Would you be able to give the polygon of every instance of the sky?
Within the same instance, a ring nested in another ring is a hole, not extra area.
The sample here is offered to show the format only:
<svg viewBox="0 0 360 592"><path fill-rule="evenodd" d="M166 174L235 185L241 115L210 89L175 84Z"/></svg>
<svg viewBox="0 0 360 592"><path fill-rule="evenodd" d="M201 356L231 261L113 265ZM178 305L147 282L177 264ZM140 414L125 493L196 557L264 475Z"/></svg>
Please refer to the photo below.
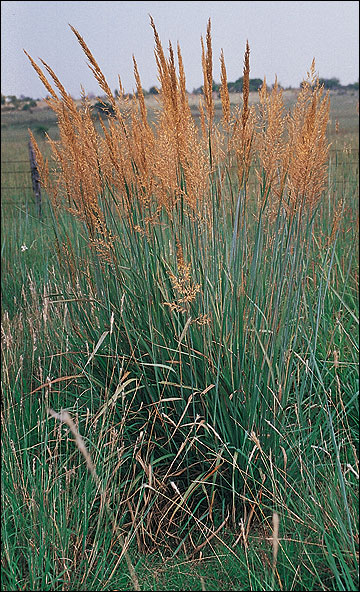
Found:
<svg viewBox="0 0 360 592"><path fill-rule="evenodd" d="M189 92L202 85L201 54L201 35L205 39L207 22L211 17L213 46L214 80L220 81L220 51L224 51L228 81L233 81L242 76L243 60L246 40L250 41L250 78L266 78L269 85L277 78L284 87L298 87L308 71L315 56L317 74L323 78L338 77L343 85L359 81L359 3L355 1L174 1L38 1L1 1L1 94L42 98L47 94L24 53L23 48L37 61L41 58L50 65L68 92L77 98L80 94L82 85L88 94L102 94L86 63L86 58L68 24L77 29L91 50L112 89L118 88L118 74L126 92L132 92L135 86L133 72L132 55L136 58L143 88L147 89L157 85L157 74L154 56L154 41L148 14L153 16L164 50L168 47L169 39L174 47L180 43Z"/></svg>

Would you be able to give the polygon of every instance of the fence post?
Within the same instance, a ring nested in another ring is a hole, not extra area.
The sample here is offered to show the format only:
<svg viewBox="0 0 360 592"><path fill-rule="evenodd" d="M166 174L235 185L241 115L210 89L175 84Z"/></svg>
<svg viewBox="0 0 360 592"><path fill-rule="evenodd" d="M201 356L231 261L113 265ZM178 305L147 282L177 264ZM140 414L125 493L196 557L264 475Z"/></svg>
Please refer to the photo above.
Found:
<svg viewBox="0 0 360 592"><path fill-rule="evenodd" d="M42 203L40 181L40 177L37 164L34 148L32 143L30 139L29 144L29 153L31 174L33 191L35 196L35 202L39 218L43 217L42 216Z"/></svg>

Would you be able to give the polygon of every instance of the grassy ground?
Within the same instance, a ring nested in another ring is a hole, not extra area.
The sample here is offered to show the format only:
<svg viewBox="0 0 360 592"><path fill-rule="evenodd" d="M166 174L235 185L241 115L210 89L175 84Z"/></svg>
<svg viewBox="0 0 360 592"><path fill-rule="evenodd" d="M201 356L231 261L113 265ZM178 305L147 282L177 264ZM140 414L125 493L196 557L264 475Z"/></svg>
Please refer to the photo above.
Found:
<svg viewBox="0 0 360 592"><path fill-rule="evenodd" d="M54 117L48 111L2 115L2 189L3 437L2 503L3 513L2 590L126 590L135 587L125 557L130 558L142 590L358 590L358 428L357 265L358 175L357 96L332 95L329 134L332 144L327 185L316 221L315 241L296 258L285 247L285 235L277 242L271 239L270 224L237 231L219 216L216 238L204 237L191 220L186 228L197 240L185 248L205 297L196 315L212 310L213 327L193 325L158 304L171 299L172 286L167 271L176 250L165 215L152 237L127 235L125 222L117 231L123 242L117 246L118 276L105 271L89 250L84 229L67 216L60 231L53 225L53 215L44 195L43 219L38 220L27 169L29 127L45 152L44 127L55 140L59 137ZM95 477L79 449L77 431L48 417L47 408L70 410L95 467ZM63 229L71 246L64 268L55 245ZM242 264L247 274L247 299L236 291L235 280ZM73 258L82 262L76 290L68 277ZM240 307L252 322L244 328L237 313ZM273 342L266 339L276 326L282 327ZM288 94L284 104L292 104L295 96ZM273 289L274 283L285 286L281 292ZM280 517L279 534L276 530L276 516Z"/></svg>

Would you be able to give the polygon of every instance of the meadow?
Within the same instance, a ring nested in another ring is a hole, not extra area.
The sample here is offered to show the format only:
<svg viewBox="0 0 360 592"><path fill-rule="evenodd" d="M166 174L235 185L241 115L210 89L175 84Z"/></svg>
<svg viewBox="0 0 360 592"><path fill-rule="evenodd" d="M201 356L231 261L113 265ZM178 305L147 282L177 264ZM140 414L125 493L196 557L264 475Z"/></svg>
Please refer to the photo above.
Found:
<svg viewBox="0 0 360 592"><path fill-rule="evenodd" d="M211 93L213 63L210 22L202 45L203 97L188 99L180 48L165 53L153 24L160 93L156 101L144 99L135 59L136 98L115 97L80 33L74 30L111 112L107 118L96 117L86 97L75 103L48 64L30 61L48 96L48 109L2 114L2 483L2 590L358 590L358 96L354 93L328 95L317 81L315 64L310 65L301 89L284 93L277 84L249 94L249 47L245 47L243 95L228 95L225 60L221 55L221 97ZM42 184L42 217L37 216L28 164L28 137L33 138Z"/></svg>

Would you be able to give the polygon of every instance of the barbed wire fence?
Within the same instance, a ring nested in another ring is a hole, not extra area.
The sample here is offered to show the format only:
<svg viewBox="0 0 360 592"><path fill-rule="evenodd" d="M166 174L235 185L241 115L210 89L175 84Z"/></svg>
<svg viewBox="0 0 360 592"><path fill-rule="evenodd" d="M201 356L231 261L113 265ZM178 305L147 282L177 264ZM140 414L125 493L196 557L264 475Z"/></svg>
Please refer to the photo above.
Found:
<svg viewBox="0 0 360 592"><path fill-rule="evenodd" d="M1 159L1 205L8 205L19 206L21 198L28 197L30 192L32 202L36 208L38 217L41 218L43 211L43 199L41 191L41 187L40 178L35 155L31 142L28 143L29 154L29 159ZM358 177L359 165L359 148L351 148L348 154L342 149L332 148L329 153L335 156L342 155L343 159L340 164L353 167L353 170ZM332 183L339 184L343 184L350 180L342 179L337 179ZM255 180L248 184L255 185ZM352 183L357 184L357 178ZM26 192L26 196L25 194L20 192Z"/></svg>

